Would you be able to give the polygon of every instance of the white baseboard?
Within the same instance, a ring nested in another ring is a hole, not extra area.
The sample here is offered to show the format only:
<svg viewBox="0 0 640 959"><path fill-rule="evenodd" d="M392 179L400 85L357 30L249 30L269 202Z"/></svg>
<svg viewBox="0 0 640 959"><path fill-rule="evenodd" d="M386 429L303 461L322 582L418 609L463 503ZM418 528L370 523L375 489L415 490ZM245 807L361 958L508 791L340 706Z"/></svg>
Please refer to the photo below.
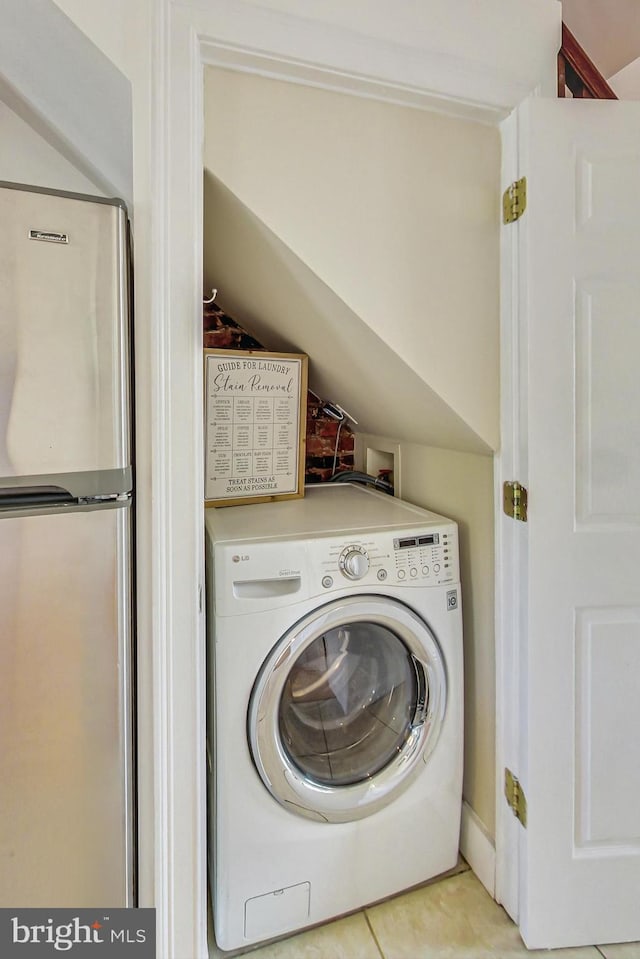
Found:
<svg viewBox="0 0 640 959"><path fill-rule="evenodd" d="M460 852L482 884L493 898L495 898L495 868L496 860L494 843L480 819L467 802L463 800L462 809Z"/></svg>

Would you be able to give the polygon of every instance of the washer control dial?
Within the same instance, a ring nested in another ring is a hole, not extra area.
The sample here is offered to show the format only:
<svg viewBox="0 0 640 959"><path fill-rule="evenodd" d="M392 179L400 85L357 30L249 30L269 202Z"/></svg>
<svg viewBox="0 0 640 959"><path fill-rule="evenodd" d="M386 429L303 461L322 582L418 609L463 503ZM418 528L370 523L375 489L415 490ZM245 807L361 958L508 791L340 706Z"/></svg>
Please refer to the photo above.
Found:
<svg viewBox="0 0 640 959"><path fill-rule="evenodd" d="M344 549L339 558L339 568L346 577L352 580L358 580L364 577L369 570L369 559L366 551L361 546L353 545Z"/></svg>

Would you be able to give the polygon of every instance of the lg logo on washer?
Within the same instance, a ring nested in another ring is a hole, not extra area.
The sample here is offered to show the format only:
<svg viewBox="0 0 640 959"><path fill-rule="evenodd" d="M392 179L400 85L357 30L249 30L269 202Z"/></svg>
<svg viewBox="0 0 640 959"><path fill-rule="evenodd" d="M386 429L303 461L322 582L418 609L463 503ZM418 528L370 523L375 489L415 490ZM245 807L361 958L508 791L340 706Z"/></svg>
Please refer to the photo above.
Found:
<svg viewBox="0 0 640 959"><path fill-rule="evenodd" d="M294 568L287 567L279 570L277 574L278 578L289 578L300 577L302 571L298 568L294 569ZM234 554L231 558L233 563L237 564L251 561L251 554Z"/></svg>

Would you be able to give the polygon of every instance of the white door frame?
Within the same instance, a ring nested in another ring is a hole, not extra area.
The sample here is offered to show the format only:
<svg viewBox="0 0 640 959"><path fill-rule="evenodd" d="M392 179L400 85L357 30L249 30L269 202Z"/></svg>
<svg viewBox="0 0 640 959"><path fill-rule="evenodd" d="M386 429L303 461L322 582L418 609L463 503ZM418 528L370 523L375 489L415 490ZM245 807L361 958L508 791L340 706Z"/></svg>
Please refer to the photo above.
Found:
<svg viewBox="0 0 640 959"><path fill-rule="evenodd" d="M517 12L513 0L485 0L482 19L474 16L475 0L431 0L424 24L413 24L414 4L398 17L398 5L381 0L345 4L340 0L256 0L163 0L155 9L154 102L151 118L153 196L149 301L155 303L147 334L154 342L154 395L152 477L154 500L150 530L142 530L139 557L148 559L152 592L154 729L141 729L140 751L153 754L155 787L154 864L159 956L179 958L207 956L205 719L204 558L202 415L202 218L203 66L211 64L438 111L498 125L524 97L540 85L551 93L560 34L560 6L544 0L520 0Z"/></svg>
<svg viewBox="0 0 640 959"><path fill-rule="evenodd" d="M504 799L505 768L517 774L521 752L520 729L521 684L523 677L519 661L521 636L524 628L527 597L521 585L526 584L527 540L526 526L507 517L503 510L503 482L516 480L527 486L527 466L525 437L526 405L526 365L521 348L526 309L526 294L519 271L520 256L518 223L513 223L502 227L500 244L501 280L501 329L500 334L501 362L500 419L501 449L494 459L495 523L495 635L496 685L496 777L495 897L517 923L519 911L520 825ZM503 190L524 174L520 171L518 148L518 110L501 123L502 156L501 183Z"/></svg>

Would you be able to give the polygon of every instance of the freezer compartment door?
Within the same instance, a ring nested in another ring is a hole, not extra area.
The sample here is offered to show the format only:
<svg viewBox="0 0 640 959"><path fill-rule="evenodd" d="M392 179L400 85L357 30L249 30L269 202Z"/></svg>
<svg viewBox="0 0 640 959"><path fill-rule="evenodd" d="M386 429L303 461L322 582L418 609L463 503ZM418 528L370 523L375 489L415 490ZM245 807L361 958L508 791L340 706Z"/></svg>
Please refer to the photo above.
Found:
<svg viewBox="0 0 640 959"><path fill-rule="evenodd" d="M32 476L121 469L131 464L129 354L127 217L120 205L67 196L0 187L0 448L0 476Z"/></svg>
<svg viewBox="0 0 640 959"><path fill-rule="evenodd" d="M133 806L131 507L0 519L0 907L88 907L133 905Z"/></svg>

